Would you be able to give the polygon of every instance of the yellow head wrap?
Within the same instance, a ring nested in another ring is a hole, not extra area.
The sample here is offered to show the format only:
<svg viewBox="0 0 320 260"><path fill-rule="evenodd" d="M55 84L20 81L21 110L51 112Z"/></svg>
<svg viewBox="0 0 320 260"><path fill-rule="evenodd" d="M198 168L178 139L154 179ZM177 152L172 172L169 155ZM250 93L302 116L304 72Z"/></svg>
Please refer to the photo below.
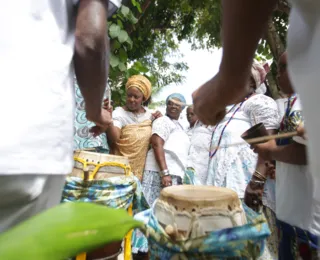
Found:
<svg viewBox="0 0 320 260"><path fill-rule="evenodd" d="M131 76L128 80L125 87L126 87L126 92L129 88L134 87L140 90L143 94L145 100L147 100L150 98L152 90L151 84L149 80L145 77L141 75L133 75L135 76Z"/></svg>

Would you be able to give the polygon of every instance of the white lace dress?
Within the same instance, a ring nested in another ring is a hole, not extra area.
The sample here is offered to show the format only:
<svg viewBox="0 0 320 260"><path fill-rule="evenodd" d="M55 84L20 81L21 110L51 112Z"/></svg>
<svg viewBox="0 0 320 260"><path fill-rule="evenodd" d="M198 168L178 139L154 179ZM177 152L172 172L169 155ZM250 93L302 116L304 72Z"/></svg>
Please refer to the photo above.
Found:
<svg viewBox="0 0 320 260"><path fill-rule="evenodd" d="M238 110L238 112L234 113L240 104L236 105L233 110L228 113L221 123L217 125L212 138L210 151L214 153L214 147L218 146L219 140L223 130L224 129L220 144L220 149L218 149L213 157L209 159L208 177L206 181L207 185L211 185L230 188L238 193L239 198L244 198L244 193L247 185L251 179L251 177L255 170L257 162L257 156L250 148L249 144L243 144L236 146L226 147L230 144L244 142L240 135L254 125L262 122L268 130L274 129L278 129L280 121L277 104L273 99L261 94L257 94L246 100ZM274 183L268 181L265 189L269 191L264 196L265 203L270 203L270 207L274 210L275 199L274 188ZM233 118L225 128L226 124L233 115Z"/></svg>
<svg viewBox="0 0 320 260"><path fill-rule="evenodd" d="M197 179L198 183L202 185L206 185L208 171L209 155L209 151L211 139L213 128L212 126L206 126L199 122L190 130L191 134L191 138L190 136L191 143L188 156L188 162L187 166L193 168L195 171L195 178Z"/></svg>

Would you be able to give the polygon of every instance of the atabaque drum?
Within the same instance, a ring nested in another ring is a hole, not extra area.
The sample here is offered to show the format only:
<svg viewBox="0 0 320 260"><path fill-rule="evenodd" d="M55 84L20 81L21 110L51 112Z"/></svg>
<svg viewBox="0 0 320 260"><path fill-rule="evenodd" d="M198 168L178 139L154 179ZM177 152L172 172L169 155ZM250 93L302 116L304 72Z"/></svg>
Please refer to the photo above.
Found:
<svg viewBox="0 0 320 260"><path fill-rule="evenodd" d="M182 186L174 186L168 187L162 190L160 196L155 205L154 213L158 221L172 239L177 240L185 240L191 238L196 238L206 236L211 232L243 225L247 223L246 217L240 199L235 191L225 188L209 186L202 186L184 185Z"/></svg>
<svg viewBox="0 0 320 260"><path fill-rule="evenodd" d="M102 153L91 152L82 150L78 150L74 152L74 167L72 173L69 175L86 179L90 176L94 179L100 180L107 179L113 177L119 176L123 176L127 174L126 169L119 166L123 165L128 166L129 170L129 159L126 157L113 155Z"/></svg>

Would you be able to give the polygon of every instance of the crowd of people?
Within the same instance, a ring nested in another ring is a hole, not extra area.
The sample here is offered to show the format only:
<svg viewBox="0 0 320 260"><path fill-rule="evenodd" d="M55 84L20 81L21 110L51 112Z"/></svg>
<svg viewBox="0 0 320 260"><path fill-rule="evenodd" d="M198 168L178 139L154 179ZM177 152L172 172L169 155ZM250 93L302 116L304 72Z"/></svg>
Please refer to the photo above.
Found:
<svg viewBox="0 0 320 260"><path fill-rule="evenodd" d="M288 96L287 107L283 116L275 100L266 95L266 88L265 81L267 73L266 68L254 60L251 70L248 95L238 103L227 107L225 116L214 126L205 125L199 119L192 106L188 106L185 110L189 125L188 129L184 129L179 121L180 116L186 105L186 100L180 93L170 94L166 100L166 112L164 116L159 112L151 113L145 105L149 98L152 91L151 83L144 76L134 76L129 79L126 86L127 92L127 98L125 106L116 108L113 114L113 125L106 131L112 153L128 156L134 173L142 182L143 191L150 208L159 196L161 189L168 186L184 184L185 175L192 170L194 178L193 185L209 185L229 188L237 192L240 199L248 206L255 210L264 214L268 222L271 233L261 259L278 259L279 254L288 259L288 252L299 249L297 242L310 249L310 254L314 254L318 251L311 247L309 241L299 242L295 236L289 235L280 228L292 225L308 233L309 239L315 239L314 232L310 233L308 227L302 223L307 221L297 214L291 214L296 211L297 204L300 208L307 207L303 203L304 199L302 186L308 182L305 143L301 137L279 139L277 144L274 140L264 144L250 145L243 141L241 135L250 128L262 122L269 135L280 133L296 131L303 122L301 106L298 97L294 92L288 76L287 67L287 54L283 53L278 64L278 78L282 92ZM140 254L148 252L148 244L141 233L135 232L133 247L133 253ZM133 131L126 131L124 127L130 127ZM282 242L292 239L288 247L287 243ZM279 239L278 231L284 232ZM108 99L104 106L108 108ZM316 244L316 239L311 242Z"/></svg>
<svg viewBox="0 0 320 260"><path fill-rule="evenodd" d="M32 4L28 1L19 1L20 9L14 1L6 1L0 12L1 27L0 50L2 74L0 80L4 89L0 105L4 121L9 124L1 130L4 137L0 150L0 193L3 198L0 203L0 233L28 218L59 203L66 175L72 171L73 142L82 149L91 144L81 143L78 136L90 138L89 127L73 130L74 102L78 105L77 123L85 118L94 124L90 131L106 149L107 138L111 153L128 157L133 172L141 182L145 198L151 208L164 187L186 183L188 172L193 172L193 185L211 185L233 189L247 206L264 214L272 231L261 259L319 259L320 212L319 177L319 138L320 124L317 118L319 59L320 1L293 0L288 41L288 53L283 53L277 65L280 89L288 96L283 114L274 99L265 95L264 83L267 72L263 66L253 60L256 47L277 0L249 1L223 1L223 56L218 74L193 93L193 105L186 108L190 128L184 129L178 120L187 103L184 97L177 92L167 97L165 115L159 112L151 113L148 109L152 91L151 83L146 77L139 75L131 77L126 84L126 105L113 109L108 99L102 105L108 74L106 67L109 49L106 20L122 2L117 0L103 1L86 0L62 1L49 0ZM252 145L243 142L241 135L251 127L262 122L268 135L297 132L296 136ZM147 241L137 230L133 237L133 253L147 253ZM73 73L78 83L76 101L73 89ZM23 107L23 113L30 116L21 116L21 105L25 103L29 103ZM21 76L16 77L17 70Z"/></svg>

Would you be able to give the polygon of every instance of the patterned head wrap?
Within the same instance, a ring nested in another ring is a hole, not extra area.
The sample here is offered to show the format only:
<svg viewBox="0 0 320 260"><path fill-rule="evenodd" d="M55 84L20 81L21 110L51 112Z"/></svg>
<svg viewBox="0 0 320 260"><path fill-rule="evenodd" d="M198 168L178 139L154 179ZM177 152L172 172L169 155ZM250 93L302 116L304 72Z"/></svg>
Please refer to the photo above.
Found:
<svg viewBox="0 0 320 260"><path fill-rule="evenodd" d="M174 93L170 95L169 95L166 100L166 104L168 104L169 100L173 99L177 99L181 102L185 104L186 104L186 101L183 95L179 93ZM185 107L185 105L182 105L182 109L186 108Z"/></svg>
<svg viewBox="0 0 320 260"><path fill-rule="evenodd" d="M259 63L256 61L254 61L251 70L251 75L254 80L254 81L256 85L256 89L258 89L265 80L266 78L267 72L264 66Z"/></svg>
<svg viewBox="0 0 320 260"><path fill-rule="evenodd" d="M148 100L150 97L152 93L152 87L150 81L145 77L141 75L133 75L135 76L131 76L128 80L125 87L127 92L129 88L134 87L140 90L143 94L145 100Z"/></svg>

